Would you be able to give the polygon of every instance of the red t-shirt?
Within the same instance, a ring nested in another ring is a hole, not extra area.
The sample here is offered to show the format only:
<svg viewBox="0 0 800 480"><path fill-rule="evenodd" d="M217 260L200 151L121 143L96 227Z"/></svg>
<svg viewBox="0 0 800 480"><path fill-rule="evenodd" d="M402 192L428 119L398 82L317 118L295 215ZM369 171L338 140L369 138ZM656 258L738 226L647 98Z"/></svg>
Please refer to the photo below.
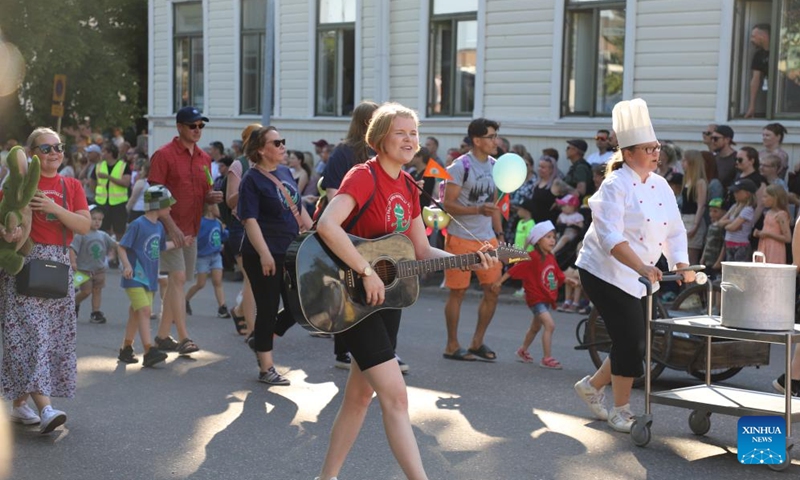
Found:
<svg viewBox="0 0 800 480"><path fill-rule="evenodd" d="M519 262L508 270L508 275L514 279L522 280L527 306L532 306L539 303L547 303L554 307L557 300L559 286L563 285L565 277L557 263L554 255L548 253L542 261L542 255L537 249L529 252L530 261Z"/></svg>
<svg viewBox="0 0 800 480"><path fill-rule="evenodd" d="M158 184L166 186L170 191L177 203L171 208L171 216L178 227L186 235L197 236L199 230L206 193L211 189L204 167L210 170L211 166L211 157L196 144L192 153L176 137L169 143L164 145L153 154L151 161L151 167L148 177L148 181L151 185Z"/></svg>
<svg viewBox="0 0 800 480"><path fill-rule="evenodd" d="M343 179L337 194L347 194L356 200L356 207L341 226L346 228L350 221L363 207L373 194L372 200L349 233L363 238L372 239L392 233L401 233L408 235L411 225L411 220L420 215L419 192L413 185L414 179L404 171L395 179L391 178L383 169L375 157L365 163L354 166ZM375 179L370 168L374 169Z"/></svg>
<svg viewBox="0 0 800 480"><path fill-rule="evenodd" d="M56 176L50 178L41 176L37 187L48 197L62 207L63 199L61 182L63 178L66 192L66 199L67 209L72 212L84 210L88 211L88 205L84 190L80 182L76 178ZM41 212L33 212L30 238L37 244L60 245L64 244L63 225L53 216L49 216ZM72 243L73 233L70 229L66 229L66 245L68 246Z"/></svg>

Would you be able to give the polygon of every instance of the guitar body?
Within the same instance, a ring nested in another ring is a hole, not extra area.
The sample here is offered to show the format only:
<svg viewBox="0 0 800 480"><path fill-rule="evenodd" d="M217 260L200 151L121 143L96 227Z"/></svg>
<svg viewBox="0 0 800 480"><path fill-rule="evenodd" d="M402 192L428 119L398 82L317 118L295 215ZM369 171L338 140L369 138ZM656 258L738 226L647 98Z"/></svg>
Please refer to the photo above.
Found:
<svg viewBox="0 0 800 480"><path fill-rule="evenodd" d="M358 251L370 264L377 275L385 282L385 302L378 306L368 306L364 300L363 285L359 276L333 254L313 230L301 235L288 247L285 263L289 308L298 324L309 330L331 333L341 333L356 325L366 317L375 312L384 309L408 307L416 302L419 292L419 282L416 276L397 278L395 266L399 261L416 260L412 241L402 234L392 234L373 240L364 239L350 235L350 238Z"/></svg>

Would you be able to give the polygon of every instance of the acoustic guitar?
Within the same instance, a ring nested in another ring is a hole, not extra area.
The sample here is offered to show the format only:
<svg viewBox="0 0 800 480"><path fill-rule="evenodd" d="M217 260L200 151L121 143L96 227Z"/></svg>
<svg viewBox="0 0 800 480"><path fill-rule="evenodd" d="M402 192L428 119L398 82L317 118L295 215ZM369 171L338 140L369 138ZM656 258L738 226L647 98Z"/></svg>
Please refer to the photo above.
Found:
<svg viewBox="0 0 800 480"><path fill-rule="evenodd" d="M298 323L308 330L330 333L340 333L353 327L375 311L408 307L416 302L419 292L418 274L453 268L462 268L480 263L480 257L475 253L425 260L416 260L414 248L410 239L404 235L395 233L376 239L371 240L349 235L357 250L370 264L376 275L385 283L385 302L379 306L367 305L362 281L360 275L335 256L313 230L299 236L288 248L285 261L288 307ZM487 253L501 260L529 260L527 252L505 245Z"/></svg>

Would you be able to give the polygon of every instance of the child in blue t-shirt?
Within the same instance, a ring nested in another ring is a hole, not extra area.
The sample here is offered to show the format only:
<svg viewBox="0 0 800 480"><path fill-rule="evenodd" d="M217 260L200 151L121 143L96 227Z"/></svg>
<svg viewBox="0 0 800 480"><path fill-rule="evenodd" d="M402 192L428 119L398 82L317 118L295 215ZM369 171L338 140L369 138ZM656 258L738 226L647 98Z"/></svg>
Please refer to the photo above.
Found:
<svg viewBox="0 0 800 480"><path fill-rule="evenodd" d="M148 188L144 193L145 213L130 224L119 244L118 252L123 268L123 275L121 285L130 299L129 315L126 327L123 345L120 349L118 359L125 363L139 363L132 347L137 330L144 349L143 366L148 368L167 359L167 354L150 345L150 318L154 294L158 289L158 265L161 251L173 248L172 242L168 242L162 225L158 219L168 215L172 207L176 202L167 188L158 184Z"/></svg>
<svg viewBox="0 0 800 480"><path fill-rule="evenodd" d="M189 302L196 293L205 287L207 279L210 273L218 308L217 316L221 318L231 318L226 306L225 295L223 287L223 269L221 252L224 244L228 237L228 232L217 218L216 214L218 210L216 205L204 204L200 227L197 240L196 283L187 291L186 300L187 313L191 311ZM241 334L247 326L242 322L240 331L240 326L237 322L237 330Z"/></svg>

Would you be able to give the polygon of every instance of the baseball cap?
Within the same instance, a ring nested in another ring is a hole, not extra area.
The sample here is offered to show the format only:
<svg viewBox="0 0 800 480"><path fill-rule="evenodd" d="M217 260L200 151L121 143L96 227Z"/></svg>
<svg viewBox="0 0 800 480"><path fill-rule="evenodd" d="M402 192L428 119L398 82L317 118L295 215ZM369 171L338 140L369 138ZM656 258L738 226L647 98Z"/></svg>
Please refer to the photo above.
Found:
<svg viewBox="0 0 800 480"><path fill-rule="evenodd" d="M144 207L146 211L156 210L169 207L175 204L176 201L167 187L160 185L155 185L148 188L144 193Z"/></svg>
<svg viewBox="0 0 800 480"><path fill-rule="evenodd" d="M735 181L733 185L729 188L734 192L741 190L745 190L751 193L755 193L757 191L757 187L755 183L751 180L747 178L743 178Z"/></svg>
<svg viewBox="0 0 800 480"><path fill-rule="evenodd" d="M555 230L553 223L548 220L543 222L536 224L531 230L528 236L528 242L532 245L536 245L538 241L551 231Z"/></svg>
<svg viewBox="0 0 800 480"><path fill-rule="evenodd" d="M588 149L588 143L581 139L573 139L567 141L567 144L572 146L581 151L582 152L586 152Z"/></svg>
<svg viewBox="0 0 800 480"><path fill-rule="evenodd" d="M556 200L557 205L562 205L579 206L580 202L579 198L573 194L568 194Z"/></svg>
<svg viewBox="0 0 800 480"><path fill-rule="evenodd" d="M321 139L319 140L311 143L314 145L321 148L327 146L328 144L328 143L325 139Z"/></svg>
<svg viewBox="0 0 800 480"><path fill-rule="evenodd" d="M91 144L85 148L85 152L88 153L101 153L102 151L99 145L95 144Z"/></svg>
<svg viewBox="0 0 800 480"><path fill-rule="evenodd" d="M201 120L204 122L209 122L208 118L202 115L202 114L197 108L190 106L181 108L177 113L176 118L176 123L192 123Z"/></svg>
<svg viewBox="0 0 800 480"><path fill-rule="evenodd" d="M708 204L709 207L716 208L722 208L723 203L723 199L719 197L718 197L711 199Z"/></svg>
<svg viewBox="0 0 800 480"><path fill-rule="evenodd" d="M735 145L736 144L733 140L734 136L734 130L730 126L726 125L719 125L715 128L715 132L723 136L731 139L731 144Z"/></svg>

